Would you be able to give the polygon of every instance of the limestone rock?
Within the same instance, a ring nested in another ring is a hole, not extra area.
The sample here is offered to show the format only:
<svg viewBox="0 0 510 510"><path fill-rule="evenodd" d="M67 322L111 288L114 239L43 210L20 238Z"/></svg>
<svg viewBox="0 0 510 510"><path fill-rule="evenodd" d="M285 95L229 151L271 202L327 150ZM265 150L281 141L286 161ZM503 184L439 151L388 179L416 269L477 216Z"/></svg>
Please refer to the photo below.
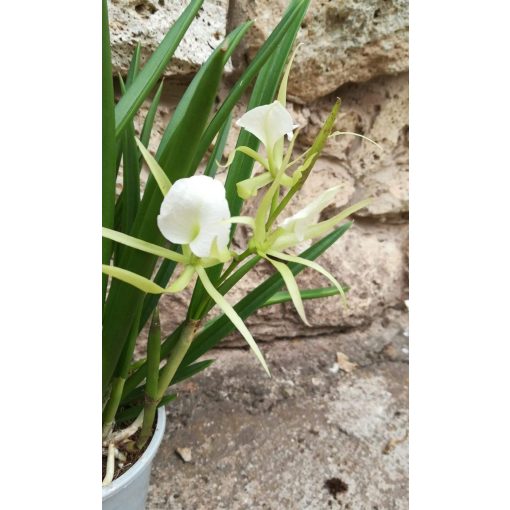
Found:
<svg viewBox="0 0 510 510"><path fill-rule="evenodd" d="M297 55L289 82L289 95L299 102L306 103L327 95L346 83L365 81L380 75L399 73L408 69L408 0L350 0L338 1L312 0L307 14L302 24L297 40L304 43ZM230 10L229 26L233 27L249 18L257 21L244 40L241 52L237 57L236 65L242 65L246 59L251 60L260 46L274 27L288 4L288 0L233 0Z"/></svg>
<svg viewBox="0 0 510 510"><path fill-rule="evenodd" d="M376 225L360 223L355 225L324 254L317 261L341 282L349 287L347 308L341 304L339 296L305 302L305 308L312 329L303 324L290 303L261 309L246 322L255 337L264 340L273 340L280 337L289 338L312 336L326 330L334 330L365 325L384 312L387 307L400 306L406 296L407 276L404 270L404 252L406 241L407 227L403 225ZM321 275L310 269L306 269L297 278L301 289L329 286L329 282ZM273 270L259 265L255 273L258 279L271 274Z"/></svg>
<svg viewBox="0 0 510 510"><path fill-rule="evenodd" d="M351 180L350 185L353 191L349 198L354 201L373 196L373 203L359 215L383 216L387 219L401 219L409 210L408 185L409 161L408 77L406 73L397 76L379 77L364 84L351 84L343 87L335 94L304 107L296 107L295 118L303 127L299 143L305 147L310 146L326 119L337 96L342 100L341 110L335 126L335 130L359 133L379 143L383 150L364 140L350 135L341 135L328 141L323 153L327 158L317 165L312 180L319 179L323 167L330 177L322 181L327 188L345 180L347 174Z"/></svg>
<svg viewBox="0 0 510 510"><path fill-rule="evenodd" d="M109 5L109 12L112 52L112 62L114 74L126 74L135 48L139 41L142 46L142 62L146 61L159 44L173 24L189 3L189 0L110 0ZM212 51L223 39L225 35L228 4L228 0L206 0L176 51L166 71L164 76L187 75L196 72Z"/></svg>

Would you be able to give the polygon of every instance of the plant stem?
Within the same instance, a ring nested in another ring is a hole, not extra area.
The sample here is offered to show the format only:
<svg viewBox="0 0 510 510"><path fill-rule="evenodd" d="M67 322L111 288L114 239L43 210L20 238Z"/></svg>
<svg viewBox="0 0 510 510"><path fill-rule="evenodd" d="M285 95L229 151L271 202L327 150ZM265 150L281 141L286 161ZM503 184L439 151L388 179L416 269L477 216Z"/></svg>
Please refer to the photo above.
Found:
<svg viewBox="0 0 510 510"><path fill-rule="evenodd" d="M150 413L148 417L144 418L142 431L137 442L137 447L142 448L150 437L158 405L163 397L191 344L200 323L200 320L188 320L185 325L179 338L174 348L167 359L165 366L161 370L157 384L157 391L149 397L146 392L146 399L145 408ZM150 368L148 365L148 378L150 373ZM156 368L156 378L158 373Z"/></svg>
<svg viewBox="0 0 510 510"><path fill-rule="evenodd" d="M217 283L218 287L227 278L240 263L250 255L251 255L251 251L250 249L246 249L243 253L233 260L226 270L223 273Z"/></svg>
<svg viewBox="0 0 510 510"><path fill-rule="evenodd" d="M167 361L160 374L158 385L158 397L159 401L163 397L184 357L188 350L199 326L200 320L189 319L185 324L181 334L177 343L172 351L170 356Z"/></svg>
<svg viewBox="0 0 510 510"><path fill-rule="evenodd" d="M125 379L121 377L116 377L112 384L112 390L107 404L103 413L103 429L102 434L103 440L107 437L113 427L115 416L119 406L123 391L124 387Z"/></svg>
<svg viewBox="0 0 510 510"><path fill-rule="evenodd" d="M147 354L147 374L145 390L145 394L144 415L142 427L137 443L137 448L142 448L150 437L152 433L152 429L159 401L158 396L158 380L160 359L161 341L161 332L158 306L156 306L152 317L148 339Z"/></svg>

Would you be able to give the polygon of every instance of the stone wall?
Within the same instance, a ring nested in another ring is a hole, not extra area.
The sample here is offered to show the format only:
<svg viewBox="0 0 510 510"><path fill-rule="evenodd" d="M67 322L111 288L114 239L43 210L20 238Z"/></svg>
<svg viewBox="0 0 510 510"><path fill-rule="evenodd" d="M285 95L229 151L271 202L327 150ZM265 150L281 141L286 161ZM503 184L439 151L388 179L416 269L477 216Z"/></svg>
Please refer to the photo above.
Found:
<svg viewBox="0 0 510 510"><path fill-rule="evenodd" d="M336 124L337 131L354 131L374 139L383 146L384 151L358 138L343 136L330 141L300 197L291 206L296 210L323 189L340 183L344 186L337 203L324 212L324 216L330 216L346 205L368 196L374 197L373 203L355 217L355 226L319 261L349 288L349 307L341 307L337 297L305 303L312 328L302 325L291 305L280 305L260 311L247 322L256 339L266 340L317 335L332 330L365 326L389 308L401 308L407 296L408 190L408 0L313 0L297 39L303 44L298 52L289 82L289 107L302 129L298 151L313 140L337 97L342 98L342 108ZM166 72L165 91L151 146L154 150L185 85L228 30L247 19L256 20L228 69L220 93L221 97L254 55L277 21L287 4L286 0L206 0ZM125 74L136 42L140 41L145 49L142 58L159 43L168 28L188 2L183 0L111 0L110 7L114 73ZM162 298L163 328L170 328L183 317L190 294ZM252 275L229 294L233 303L272 270L261 263ZM323 277L305 270L299 278L303 288L327 285ZM240 227L234 242L243 246L246 231ZM229 153L235 143L237 131L233 128L225 154ZM247 97L233 111L238 118L245 110Z"/></svg>

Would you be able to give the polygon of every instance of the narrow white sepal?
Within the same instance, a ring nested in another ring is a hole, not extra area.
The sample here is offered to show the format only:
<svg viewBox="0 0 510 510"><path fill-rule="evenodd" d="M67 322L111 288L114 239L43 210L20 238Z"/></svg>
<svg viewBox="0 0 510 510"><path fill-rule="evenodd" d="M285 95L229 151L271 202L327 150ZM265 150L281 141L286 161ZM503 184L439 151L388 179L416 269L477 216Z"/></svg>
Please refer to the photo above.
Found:
<svg viewBox="0 0 510 510"><path fill-rule="evenodd" d="M219 292L214 286L210 280L205 270L201 267L197 266L196 270L201 281L205 289L210 296L234 325L247 342L269 376L270 374L267 364L259 348L245 324L231 305Z"/></svg>

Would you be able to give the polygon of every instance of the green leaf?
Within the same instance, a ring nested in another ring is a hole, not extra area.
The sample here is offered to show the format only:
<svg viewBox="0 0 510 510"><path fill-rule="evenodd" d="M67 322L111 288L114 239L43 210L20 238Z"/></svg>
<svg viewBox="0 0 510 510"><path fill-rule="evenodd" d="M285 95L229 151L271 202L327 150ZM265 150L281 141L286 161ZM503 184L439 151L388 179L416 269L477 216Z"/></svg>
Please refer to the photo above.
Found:
<svg viewBox="0 0 510 510"><path fill-rule="evenodd" d="M131 61L126 80L126 88L129 89L129 88L138 74L140 67L141 45L139 42L136 47ZM125 94L125 92L122 93Z"/></svg>
<svg viewBox="0 0 510 510"><path fill-rule="evenodd" d="M216 143L210 157L206 168L203 175L209 176L214 178L218 167L218 161L221 161L223 154L224 149L227 141L231 125L232 118L232 114L230 114L225 122L218 135Z"/></svg>
<svg viewBox="0 0 510 510"><path fill-rule="evenodd" d="M150 107L147 113L142 129L140 136L140 140L145 147L148 147L153 126L160 100L163 88L164 81L162 80L153 99Z"/></svg>
<svg viewBox="0 0 510 510"><path fill-rule="evenodd" d="M193 376L209 367L215 360L211 359L212 360L205 360L194 363L185 367L181 367L172 380L170 386L177 384L180 382ZM143 397L144 390L144 386L140 386L123 395L122 404L125 405Z"/></svg>
<svg viewBox="0 0 510 510"><path fill-rule="evenodd" d="M114 227L115 200L116 160L116 150L114 112L114 95L112 74L107 1L103 0L102 5L102 226L110 228ZM111 241L107 239L102 239L102 263L107 264L110 259L112 247ZM108 278L103 276L103 302L105 298Z"/></svg>
<svg viewBox="0 0 510 510"><path fill-rule="evenodd" d="M170 29L158 47L154 52L137 77L133 82L126 95L123 96L115 108L115 136L118 137L127 124L134 116L149 93L163 73L180 42L201 6L204 0L192 0L186 9Z"/></svg>
<svg viewBox="0 0 510 510"><path fill-rule="evenodd" d="M148 371L146 380L145 391L146 396L153 400L157 398L158 388L158 380L160 360L161 332L159 313L158 307L156 307L153 314L149 331L147 345L147 365Z"/></svg>
<svg viewBox="0 0 510 510"><path fill-rule="evenodd" d="M323 298L328 297L339 295L339 290L335 287L326 287L324 288L318 288L301 290L300 293L303 300L319 299ZM281 291L276 293L264 303L263 307L271 306L284 303L291 301L291 295L286 291ZM345 293L348 289L344 286L343 290Z"/></svg>
<svg viewBox="0 0 510 510"><path fill-rule="evenodd" d="M291 49L309 4L309 0L291 3L287 11L289 15L287 27L277 49L261 70L254 87L247 109L250 110L258 106L271 103L274 98ZM239 215L243 201L237 194L237 182L250 178L254 162L250 157L239 153L235 158L226 180L225 185L230 208L232 215ZM246 146L258 151L259 141L254 136L242 129L236 146ZM269 44L271 39L276 32L277 28L264 44ZM280 23L279 28L284 22L285 16Z"/></svg>
<svg viewBox="0 0 510 510"><path fill-rule="evenodd" d="M123 151L123 170L122 175L123 179L122 196L122 205L120 223L120 230L127 233L131 228L137 213L140 201L140 174L139 153L135 141L135 130L132 120L126 127L123 133L122 139ZM126 88L121 77L119 77L121 91L125 94ZM133 61L137 60L134 57Z"/></svg>
<svg viewBox="0 0 510 510"><path fill-rule="evenodd" d="M224 65L223 61L227 46L226 41L216 49L208 60L201 68L185 92L163 134L156 156L159 163L173 182L184 177L188 177L194 173L196 166L192 165L193 158L213 105Z"/></svg>
<svg viewBox="0 0 510 510"><path fill-rule="evenodd" d="M119 424L123 424L131 421L135 419L139 415L143 408L143 404L139 404L134 406L128 407L118 412L116 416L116 422ZM164 396L158 404L158 408L165 405L169 403L177 398L177 394L170 394Z"/></svg>
<svg viewBox="0 0 510 510"><path fill-rule="evenodd" d="M240 333L253 351L259 361L269 376L270 374L267 364L260 350L248 329L242 320L230 304L217 290L208 278L207 274L203 268L197 265L196 269L199 277L206 291L220 308Z"/></svg>
<svg viewBox="0 0 510 510"><path fill-rule="evenodd" d="M174 385L186 379L191 377L209 367L215 360L211 359L212 360L205 360L189 365L184 369L178 371L173 379L171 385Z"/></svg>

